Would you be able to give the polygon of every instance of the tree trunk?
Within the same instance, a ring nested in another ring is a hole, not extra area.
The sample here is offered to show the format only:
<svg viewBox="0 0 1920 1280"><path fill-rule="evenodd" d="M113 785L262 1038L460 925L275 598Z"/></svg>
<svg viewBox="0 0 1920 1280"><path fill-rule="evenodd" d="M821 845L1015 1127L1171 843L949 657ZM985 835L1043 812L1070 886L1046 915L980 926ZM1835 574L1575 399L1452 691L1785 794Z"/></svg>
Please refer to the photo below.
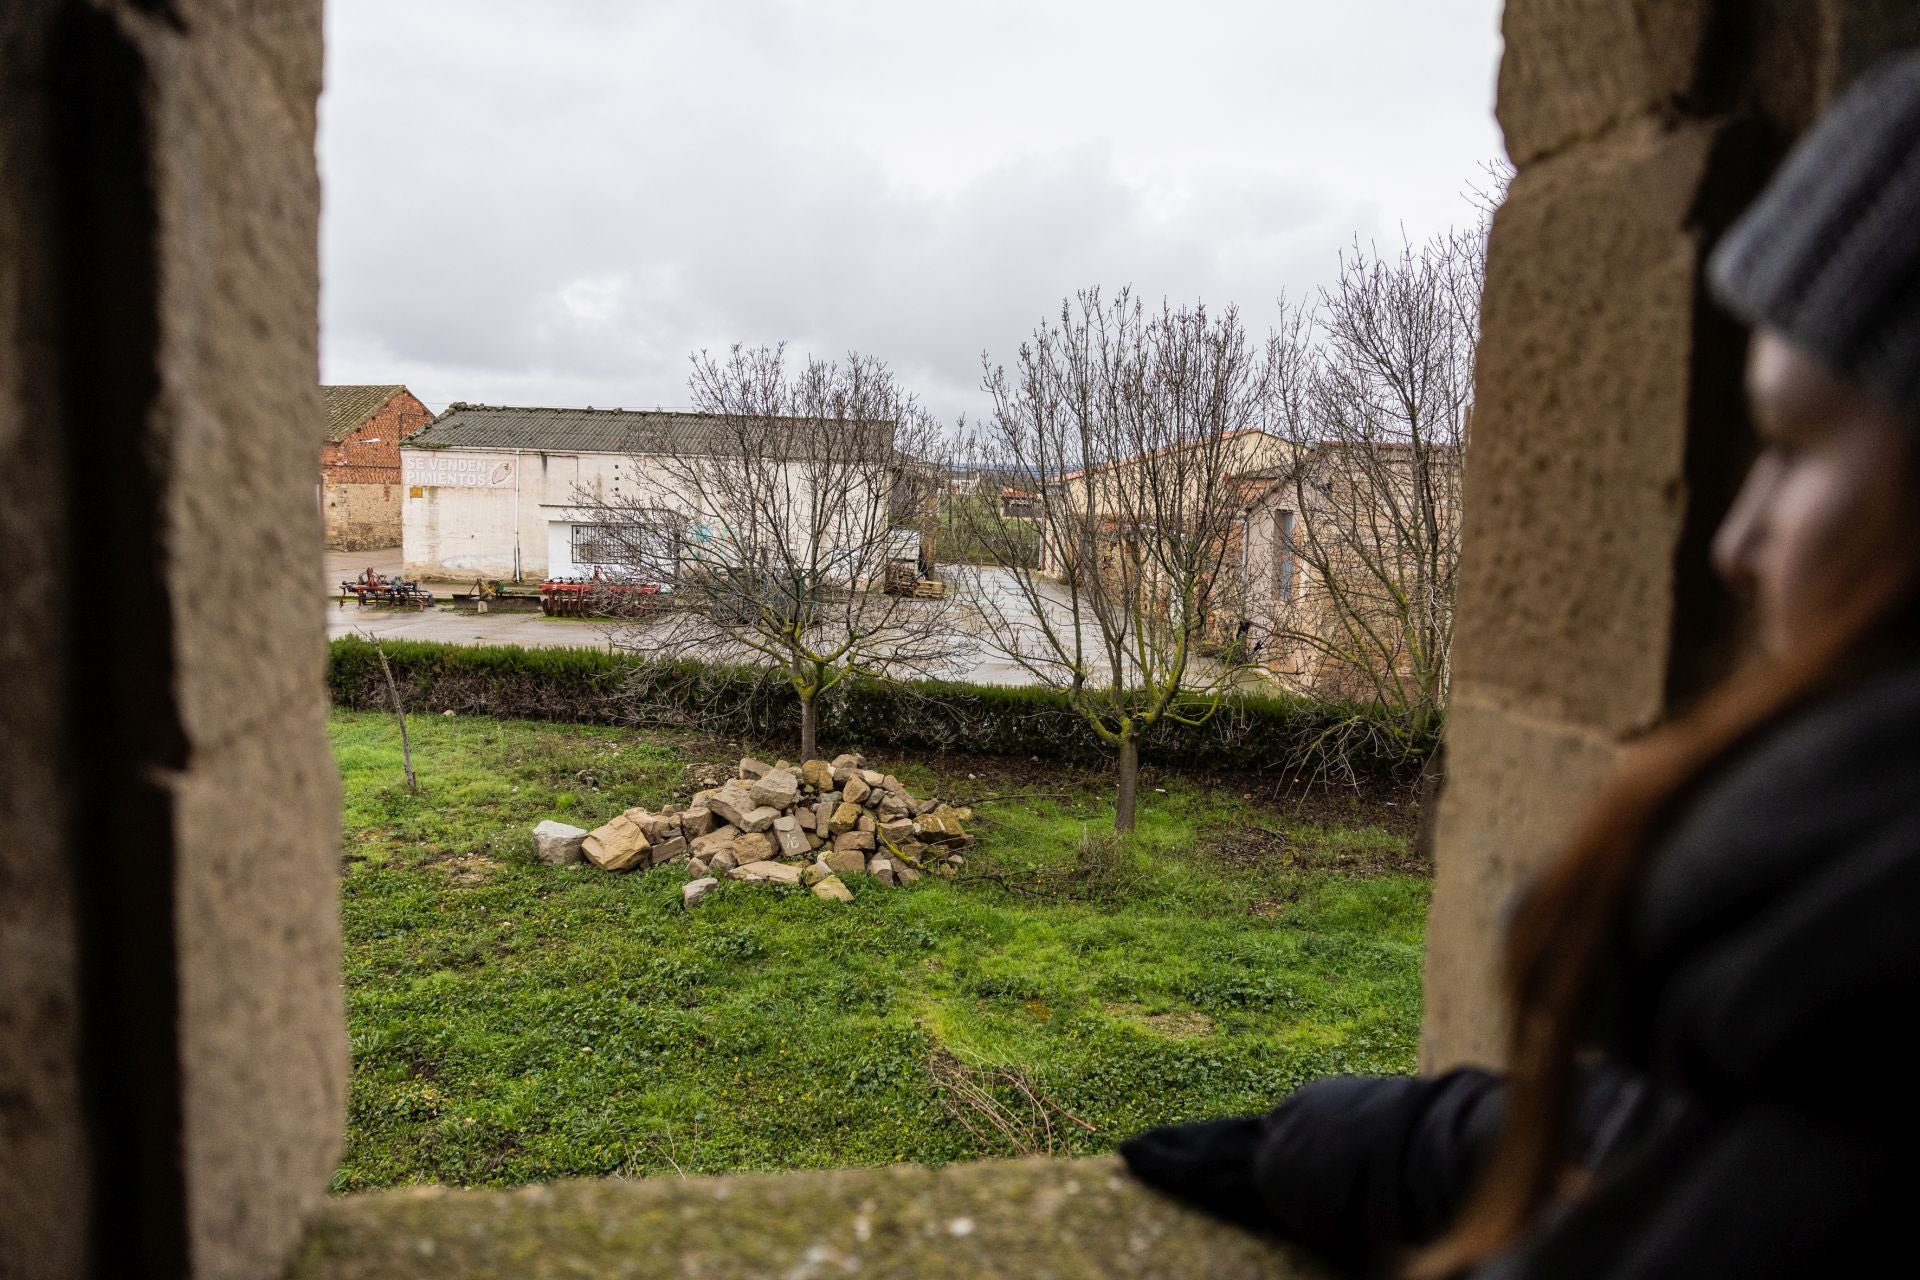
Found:
<svg viewBox="0 0 1920 1280"><path fill-rule="evenodd" d="M1138 785L1139 764L1137 738L1130 729L1123 733L1118 753L1116 812L1114 827L1116 832L1125 833L1134 830Z"/></svg>
<svg viewBox="0 0 1920 1280"><path fill-rule="evenodd" d="M398 720L403 756L403 769L406 786L410 792L417 790L417 781L411 762L409 737L402 703L383 648L375 643L376 653L381 665L390 697L391 704Z"/></svg>
<svg viewBox="0 0 1920 1280"><path fill-rule="evenodd" d="M818 757L817 742L817 714L814 694L802 694L800 698L801 704L801 718L799 760L803 762Z"/></svg>

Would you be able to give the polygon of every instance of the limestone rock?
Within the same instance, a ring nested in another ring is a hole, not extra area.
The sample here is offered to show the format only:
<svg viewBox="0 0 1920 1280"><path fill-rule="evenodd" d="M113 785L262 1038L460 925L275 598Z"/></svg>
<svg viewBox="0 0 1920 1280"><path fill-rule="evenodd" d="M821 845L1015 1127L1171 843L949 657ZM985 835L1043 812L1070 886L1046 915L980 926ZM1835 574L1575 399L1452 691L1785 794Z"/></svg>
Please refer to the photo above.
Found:
<svg viewBox="0 0 1920 1280"><path fill-rule="evenodd" d="M914 807L912 799L900 791L885 791L876 808L881 817L887 819L912 818Z"/></svg>
<svg viewBox="0 0 1920 1280"><path fill-rule="evenodd" d="M848 754L843 754L834 758L830 765L833 780L836 785L843 785L850 778L856 776L860 765L859 757Z"/></svg>
<svg viewBox="0 0 1920 1280"><path fill-rule="evenodd" d="M739 864L744 865L764 860L770 858L774 850L774 844L767 834L756 832L749 832L737 836L731 845L731 851Z"/></svg>
<svg viewBox="0 0 1920 1280"><path fill-rule="evenodd" d="M650 846L644 830L623 813L587 835L582 841L582 850L587 859L603 870L622 871L631 869L643 860Z"/></svg>
<svg viewBox="0 0 1920 1280"><path fill-rule="evenodd" d="M693 841L691 848L694 855L710 860L717 853L731 847L733 841L740 832L730 824L723 824Z"/></svg>
<svg viewBox="0 0 1920 1280"><path fill-rule="evenodd" d="M810 886L834 873L821 862L817 861L803 868L801 880L804 885Z"/></svg>
<svg viewBox="0 0 1920 1280"><path fill-rule="evenodd" d="M872 789L860 776L851 776L842 788L842 797L844 802L857 805L864 804Z"/></svg>
<svg viewBox="0 0 1920 1280"><path fill-rule="evenodd" d="M707 805L712 812L727 823L741 829L745 829L744 821L745 815L760 807L753 801L747 788L737 782L730 782L708 798Z"/></svg>
<svg viewBox="0 0 1920 1280"><path fill-rule="evenodd" d="M867 871L876 881L884 885L892 886L897 883L893 863L889 858L874 858L868 864Z"/></svg>
<svg viewBox="0 0 1920 1280"><path fill-rule="evenodd" d="M813 806L802 806L795 811L793 815L800 829L810 832L816 829L817 815L817 809Z"/></svg>
<svg viewBox="0 0 1920 1280"><path fill-rule="evenodd" d="M853 902L853 893L837 875L829 875L812 885L812 891L815 896L825 900L844 902Z"/></svg>
<svg viewBox="0 0 1920 1280"><path fill-rule="evenodd" d="M683 905L690 908L696 904L713 891L720 884L717 879L709 876L690 881L682 887Z"/></svg>
<svg viewBox="0 0 1920 1280"><path fill-rule="evenodd" d="M813 759L803 763L801 767L801 776L804 783L815 791L823 793L834 789L833 766L825 760Z"/></svg>
<svg viewBox="0 0 1920 1280"><path fill-rule="evenodd" d="M836 851L853 850L870 851L875 848L874 836L870 833L858 831L850 831L834 835L833 846Z"/></svg>
<svg viewBox="0 0 1920 1280"><path fill-rule="evenodd" d="M909 866L896 866L893 872L899 885L904 886L912 884L922 878L922 872Z"/></svg>
<svg viewBox="0 0 1920 1280"><path fill-rule="evenodd" d="M857 818L855 829L860 832L872 835L877 829L877 821L871 814L863 813Z"/></svg>
<svg viewBox="0 0 1920 1280"><path fill-rule="evenodd" d="M727 874L732 878L748 882L770 882L797 886L801 879L801 869L792 865L764 860L743 864L732 869Z"/></svg>
<svg viewBox="0 0 1920 1280"><path fill-rule="evenodd" d="M723 874L728 872L739 864L731 849L721 849L712 856L708 861L710 871L714 873Z"/></svg>
<svg viewBox="0 0 1920 1280"><path fill-rule="evenodd" d="M804 856L811 852L813 845L807 834L801 831L791 817L780 820L794 824L785 830L780 829L777 822L773 833L773 837L782 856L789 857Z"/></svg>
<svg viewBox="0 0 1920 1280"><path fill-rule="evenodd" d="M708 833L715 826L715 819L711 811L703 804L697 804L687 808L680 816L680 824L683 833L689 840Z"/></svg>
<svg viewBox="0 0 1920 1280"><path fill-rule="evenodd" d="M856 804L843 801L833 812L828 828L829 832L836 836L855 829L862 814L860 807Z"/></svg>
<svg viewBox="0 0 1920 1280"><path fill-rule="evenodd" d="M916 833L914 822L909 818L901 818L878 823L877 834L887 844L897 846L913 840Z"/></svg>
<svg viewBox="0 0 1920 1280"><path fill-rule="evenodd" d="M774 769L768 771L753 783L749 790L749 795L758 805L770 807L777 811L792 807L799 800L799 779L791 772L784 769Z"/></svg>
<svg viewBox="0 0 1920 1280"><path fill-rule="evenodd" d="M929 843L944 843L957 842L967 838L967 833L959 821L950 814L933 813L920 818L917 823L919 835Z"/></svg>
<svg viewBox="0 0 1920 1280"><path fill-rule="evenodd" d="M584 829L553 820L544 820L533 828L533 838L536 856L543 863L549 865L565 865L582 860L582 845L589 833Z"/></svg>
<svg viewBox="0 0 1920 1280"><path fill-rule="evenodd" d="M752 757L743 757L739 763L737 777L742 780L751 780L760 778L770 771L770 766Z"/></svg>
<svg viewBox="0 0 1920 1280"><path fill-rule="evenodd" d="M689 843L681 836L675 835L654 844L651 849L651 865L657 866L689 854Z"/></svg>
<svg viewBox="0 0 1920 1280"><path fill-rule="evenodd" d="M858 776L867 783L870 789L877 789L884 783L885 776L877 771L863 768L859 770Z"/></svg>
<svg viewBox="0 0 1920 1280"><path fill-rule="evenodd" d="M690 879L699 879L709 875L710 868L706 862L697 858L690 858L686 867Z"/></svg>
<svg viewBox="0 0 1920 1280"><path fill-rule="evenodd" d="M850 873L865 872L867 865L866 854L859 849L834 849L821 854L821 862L834 873Z"/></svg>
<svg viewBox="0 0 1920 1280"><path fill-rule="evenodd" d="M832 817L840 803L837 793L829 793L823 796L815 808L815 831L824 834L829 832Z"/></svg>

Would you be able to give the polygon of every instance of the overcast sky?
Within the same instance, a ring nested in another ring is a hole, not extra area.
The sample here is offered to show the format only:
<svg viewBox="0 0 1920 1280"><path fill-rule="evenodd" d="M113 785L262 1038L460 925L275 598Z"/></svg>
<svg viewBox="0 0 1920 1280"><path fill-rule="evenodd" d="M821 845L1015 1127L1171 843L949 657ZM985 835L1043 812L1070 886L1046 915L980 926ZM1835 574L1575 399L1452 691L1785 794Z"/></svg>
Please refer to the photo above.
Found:
<svg viewBox="0 0 1920 1280"><path fill-rule="evenodd" d="M1499 0L968 0L329 0L320 159L324 185L322 371L325 382L404 382L436 410L450 401L642 407L685 405L687 353L738 341L882 355L939 415L977 411L980 352L1008 360L1023 336L1071 290L1131 283L1150 298L1238 303L1255 330L1271 322L1275 297L1325 284L1343 244L1424 235L1474 216L1462 194L1502 147L1492 113Z"/></svg>

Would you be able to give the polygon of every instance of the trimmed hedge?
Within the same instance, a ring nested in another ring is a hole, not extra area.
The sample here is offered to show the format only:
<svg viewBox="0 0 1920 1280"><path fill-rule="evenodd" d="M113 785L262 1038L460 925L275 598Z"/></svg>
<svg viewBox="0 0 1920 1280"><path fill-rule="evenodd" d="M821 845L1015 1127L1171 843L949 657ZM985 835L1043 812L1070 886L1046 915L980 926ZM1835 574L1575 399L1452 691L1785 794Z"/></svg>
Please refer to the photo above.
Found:
<svg viewBox="0 0 1920 1280"><path fill-rule="evenodd" d="M798 730L798 700L784 678L768 668L679 662L657 663L594 649L459 645L395 641L382 643L405 705L415 710L630 726L691 728L769 742L792 742ZM1103 762L1112 754L1060 693L1051 689L927 681L849 679L820 704L819 738L834 750L886 748ZM1142 743L1142 759L1176 767L1288 773L1326 781L1412 782L1433 747L1369 707L1291 697L1249 697L1232 700L1201 728L1162 723ZM375 645L353 636L331 642L327 680L335 705L378 710L389 705Z"/></svg>

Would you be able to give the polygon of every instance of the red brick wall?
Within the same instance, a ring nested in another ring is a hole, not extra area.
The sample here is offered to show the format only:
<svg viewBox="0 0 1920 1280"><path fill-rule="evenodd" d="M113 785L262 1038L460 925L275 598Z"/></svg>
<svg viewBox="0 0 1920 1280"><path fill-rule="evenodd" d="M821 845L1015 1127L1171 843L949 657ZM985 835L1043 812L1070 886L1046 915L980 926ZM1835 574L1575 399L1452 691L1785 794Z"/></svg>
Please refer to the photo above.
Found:
<svg viewBox="0 0 1920 1280"><path fill-rule="evenodd" d="M363 549L399 545L401 524L399 444L403 439L418 432L431 420L432 414L413 394L403 391L338 444L326 443L321 446L322 506L326 529L326 546L335 549Z"/></svg>

